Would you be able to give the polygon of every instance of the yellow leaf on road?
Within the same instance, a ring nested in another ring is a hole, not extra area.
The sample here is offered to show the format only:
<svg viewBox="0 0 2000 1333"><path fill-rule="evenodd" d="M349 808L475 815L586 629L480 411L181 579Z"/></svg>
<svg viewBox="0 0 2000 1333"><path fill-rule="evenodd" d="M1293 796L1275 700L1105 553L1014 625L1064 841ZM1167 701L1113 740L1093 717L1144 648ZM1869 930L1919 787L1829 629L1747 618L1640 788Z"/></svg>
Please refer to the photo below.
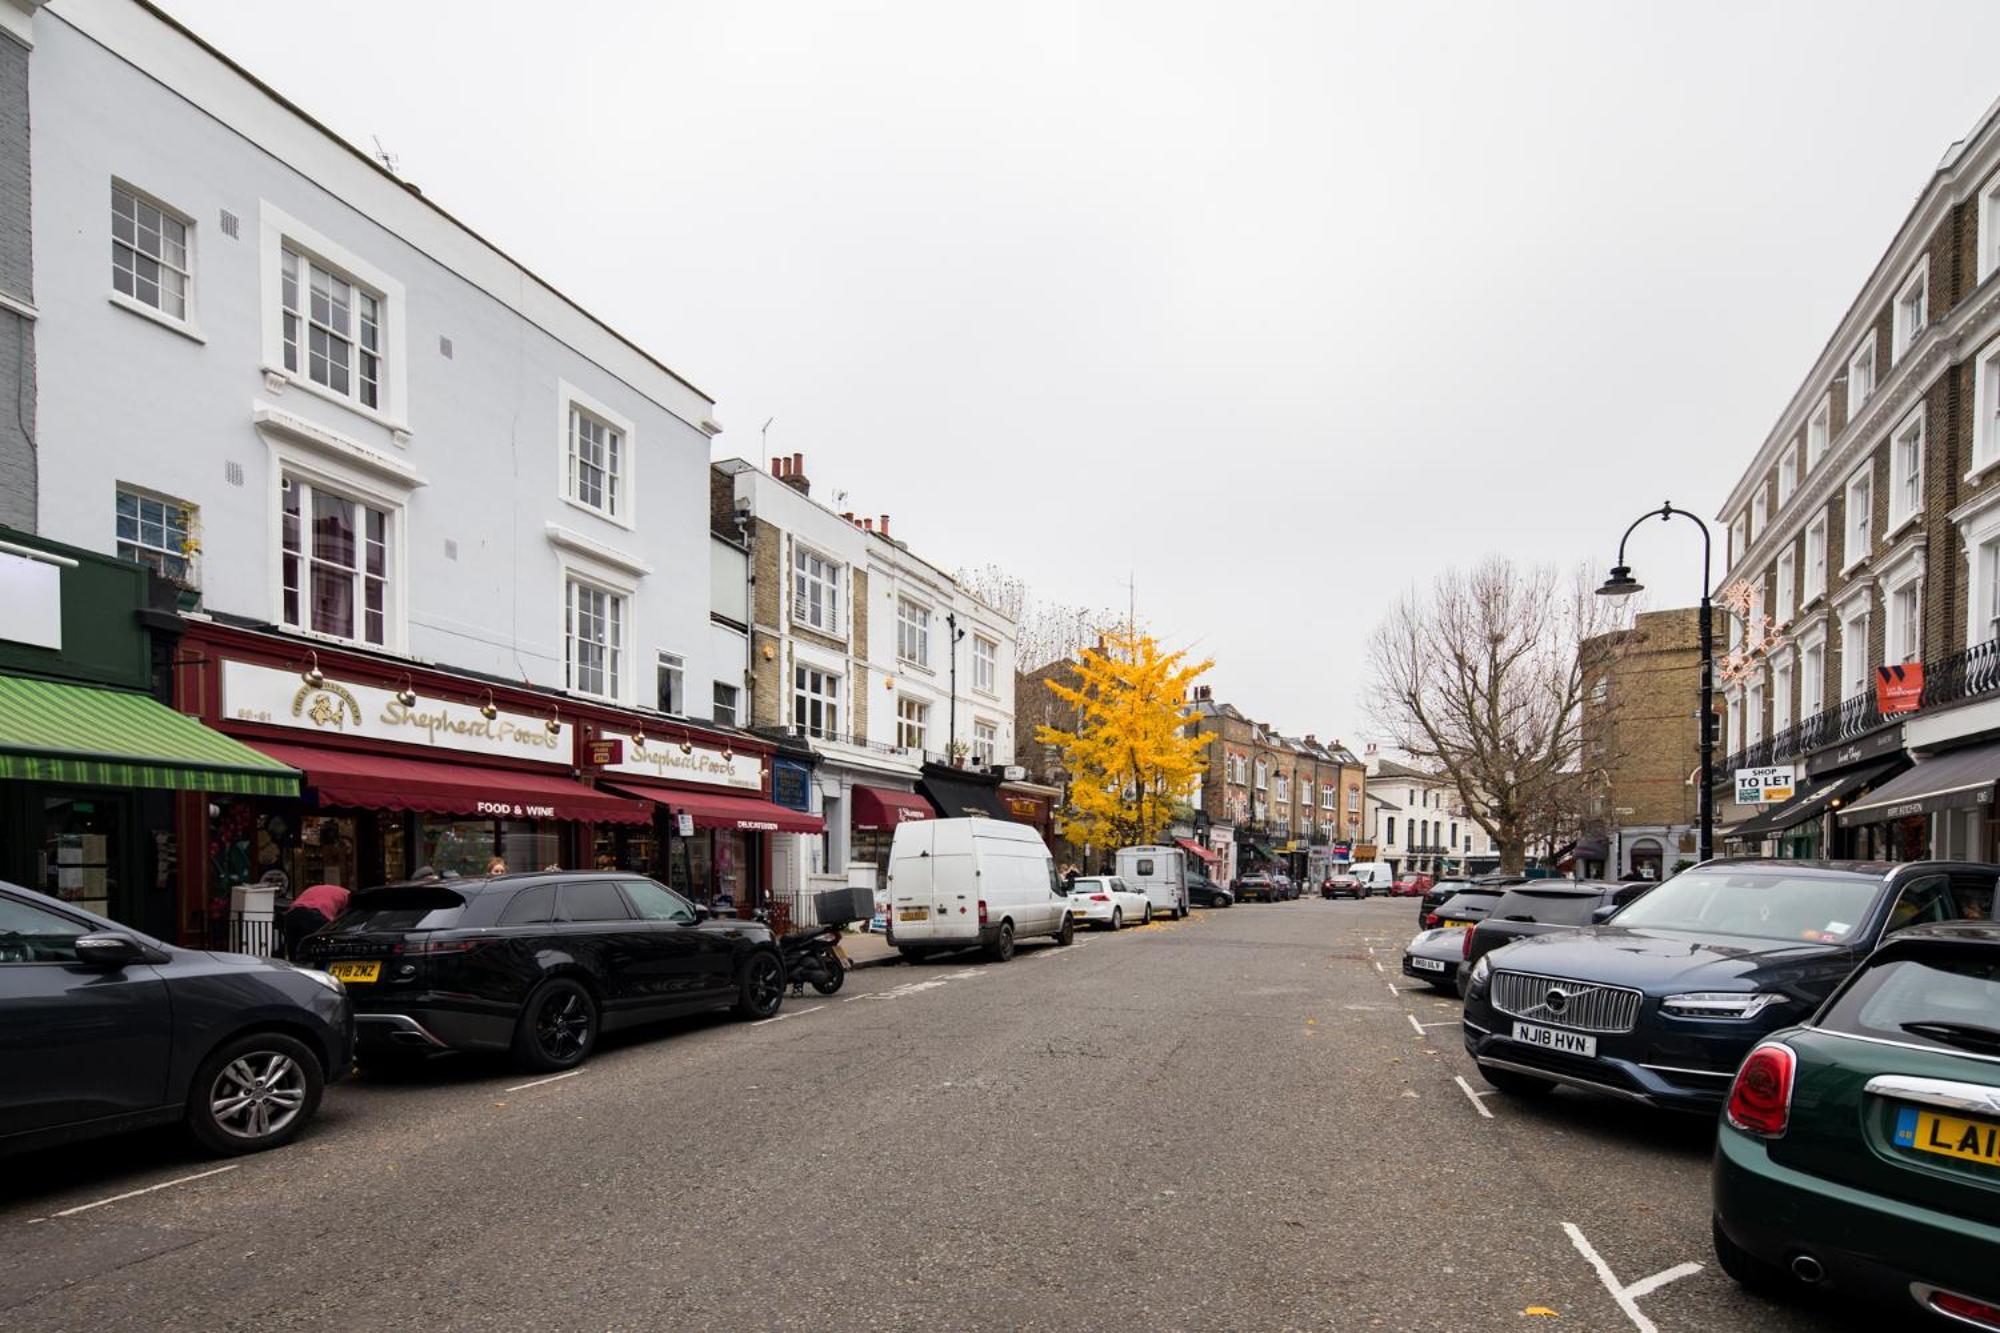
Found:
<svg viewBox="0 0 2000 1333"><path fill-rule="evenodd" d="M1524 1316L1537 1317L1560 1318L1559 1314L1556 1310L1543 1306L1529 1306L1523 1312Z"/></svg>

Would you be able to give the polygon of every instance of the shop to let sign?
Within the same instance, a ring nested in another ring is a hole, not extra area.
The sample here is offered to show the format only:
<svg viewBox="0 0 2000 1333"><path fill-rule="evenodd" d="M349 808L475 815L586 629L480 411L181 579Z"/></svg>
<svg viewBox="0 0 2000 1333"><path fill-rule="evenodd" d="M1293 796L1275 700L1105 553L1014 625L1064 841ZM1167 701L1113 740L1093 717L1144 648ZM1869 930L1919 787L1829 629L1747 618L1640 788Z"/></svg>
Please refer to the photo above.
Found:
<svg viewBox="0 0 2000 1333"><path fill-rule="evenodd" d="M1737 803L1754 805L1773 804L1791 799L1795 789L1794 767L1790 765L1737 769L1735 775Z"/></svg>
<svg viewBox="0 0 2000 1333"><path fill-rule="evenodd" d="M1878 704L1878 710L1885 717L1917 711L1920 706L1924 683L1924 667L1920 661L1900 664L1886 665L1876 668Z"/></svg>

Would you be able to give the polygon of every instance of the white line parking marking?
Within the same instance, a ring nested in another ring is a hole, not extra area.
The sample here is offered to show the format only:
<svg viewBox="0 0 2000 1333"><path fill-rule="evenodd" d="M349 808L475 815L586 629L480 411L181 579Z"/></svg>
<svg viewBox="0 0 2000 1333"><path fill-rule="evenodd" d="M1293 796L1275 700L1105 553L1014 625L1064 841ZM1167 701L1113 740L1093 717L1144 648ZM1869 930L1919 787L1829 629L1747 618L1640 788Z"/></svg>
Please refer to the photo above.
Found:
<svg viewBox="0 0 2000 1333"><path fill-rule="evenodd" d="M1482 1118L1490 1119L1494 1118L1493 1113L1485 1107L1481 1098L1481 1094L1474 1090L1464 1077L1459 1075L1454 1075L1454 1080Z"/></svg>
<svg viewBox="0 0 2000 1333"><path fill-rule="evenodd" d="M1620 1285L1609 1266L1574 1224L1564 1221L1563 1226L1573 1245L1596 1272L1607 1291L1640 1333L1657 1333L1657 1327L1637 1309L1636 1300L1672 1282L1702 1271L1702 1264L1689 1262L1680 1264L1637 1281L1628 1286Z"/></svg>
<svg viewBox="0 0 2000 1333"><path fill-rule="evenodd" d="M1386 975L1385 969L1379 960L1377 961L1373 961L1372 965L1377 972Z"/></svg>
<svg viewBox="0 0 2000 1333"><path fill-rule="evenodd" d="M1420 1029L1435 1026L1452 1026L1461 1024L1462 1020L1456 1019L1418 1023Z"/></svg>
<svg viewBox="0 0 2000 1333"><path fill-rule="evenodd" d="M509 1087L503 1090L510 1093L534 1088L578 1076L584 1071L580 1069L556 1075L547 1078Z"/></svg>
<svg viewBox="0 0 2000 1333"><path fill-rule="evenodd" d="M1420 1038L1424 1035L1423 1028L1423 1024L1419 1023L1412 1014L1406 1014L1406 1017Z"/></svg>
<svg viewBox="0 0 2000 1333"><path fill-rule="evenodd" d="M237 1169L238 1164L232 1164L178 1178L73 1207L56 1213L47 1218L34 1218L31 1223L67 1217L164 1189L211 1177Z"/></svg>
<svg viewBox="0 0 2000 1333"><path fill-rule="evenodd" d="M826 1005L817 1005L810 1009L800 1010L780 1014L771 1018L751 1023L749 1026L761 1026L799 1016L809 1015L827 1007Z"/></svg>

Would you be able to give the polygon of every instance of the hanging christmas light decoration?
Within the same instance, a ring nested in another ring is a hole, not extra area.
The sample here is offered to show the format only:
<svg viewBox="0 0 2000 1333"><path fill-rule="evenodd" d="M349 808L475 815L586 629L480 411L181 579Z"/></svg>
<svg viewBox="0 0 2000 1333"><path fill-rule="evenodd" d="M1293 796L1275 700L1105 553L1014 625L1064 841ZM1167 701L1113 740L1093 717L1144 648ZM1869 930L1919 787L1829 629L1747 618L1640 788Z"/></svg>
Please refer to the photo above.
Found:
<svg viewBox="0 0 2000 1333"><path fill-rule="evenodd" d="M1717 660L1716 669L1718 680L1726 686L1739 685L1761 673L1764 659L1785 643L1785 636L1772 617L1761 612L1761 586L1746 580L1737 580L1727 585L1718 593L1716 600L1724 610L1734 617L1740 628L1735 645Z"/></svg>

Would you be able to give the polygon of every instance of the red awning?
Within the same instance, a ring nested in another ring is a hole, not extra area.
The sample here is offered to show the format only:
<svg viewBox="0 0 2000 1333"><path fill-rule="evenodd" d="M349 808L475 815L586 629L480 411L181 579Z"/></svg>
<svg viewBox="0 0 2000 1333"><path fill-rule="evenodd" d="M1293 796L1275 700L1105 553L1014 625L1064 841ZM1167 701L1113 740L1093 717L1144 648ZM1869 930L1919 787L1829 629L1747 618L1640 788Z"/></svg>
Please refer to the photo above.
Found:
<svg viewBox="0 0 2000 1333"><path fill-rule="evenodd" d="M853 807L852 827L861 830L891 829L901 822L935 819L936 814L929 802L914 793L857 785L853 789Z"/></svg>
<svg viewBox="0 0 2000 1333"><path fill-rule="evenodd" d="M822 817L780 806L771 801L755 796L700 792L637 781L619 783L614 789L656 804L671 813L688 813L697 827L776 832L821 833L825 826Z"/></svg>
<svg viewBox="0 0 2000 1333"><path fill-rule="evenodd" d="M484 816L507 819L546 818L592 822L645 823L651 820L651 809L643 803L586 786L559 773L487 767L442 759L410 758L254 740L254 748L304 773L307 787L316 791L322 804Z"/></svg>
<svg viewBox="0 0 2000 1333"><path fill-rule="evenodd" d="M1176 840L1179 846L1204 861L1211 864L1218 862L1220 858L1219 854L1191 839L1181 838Z"/></svg>

